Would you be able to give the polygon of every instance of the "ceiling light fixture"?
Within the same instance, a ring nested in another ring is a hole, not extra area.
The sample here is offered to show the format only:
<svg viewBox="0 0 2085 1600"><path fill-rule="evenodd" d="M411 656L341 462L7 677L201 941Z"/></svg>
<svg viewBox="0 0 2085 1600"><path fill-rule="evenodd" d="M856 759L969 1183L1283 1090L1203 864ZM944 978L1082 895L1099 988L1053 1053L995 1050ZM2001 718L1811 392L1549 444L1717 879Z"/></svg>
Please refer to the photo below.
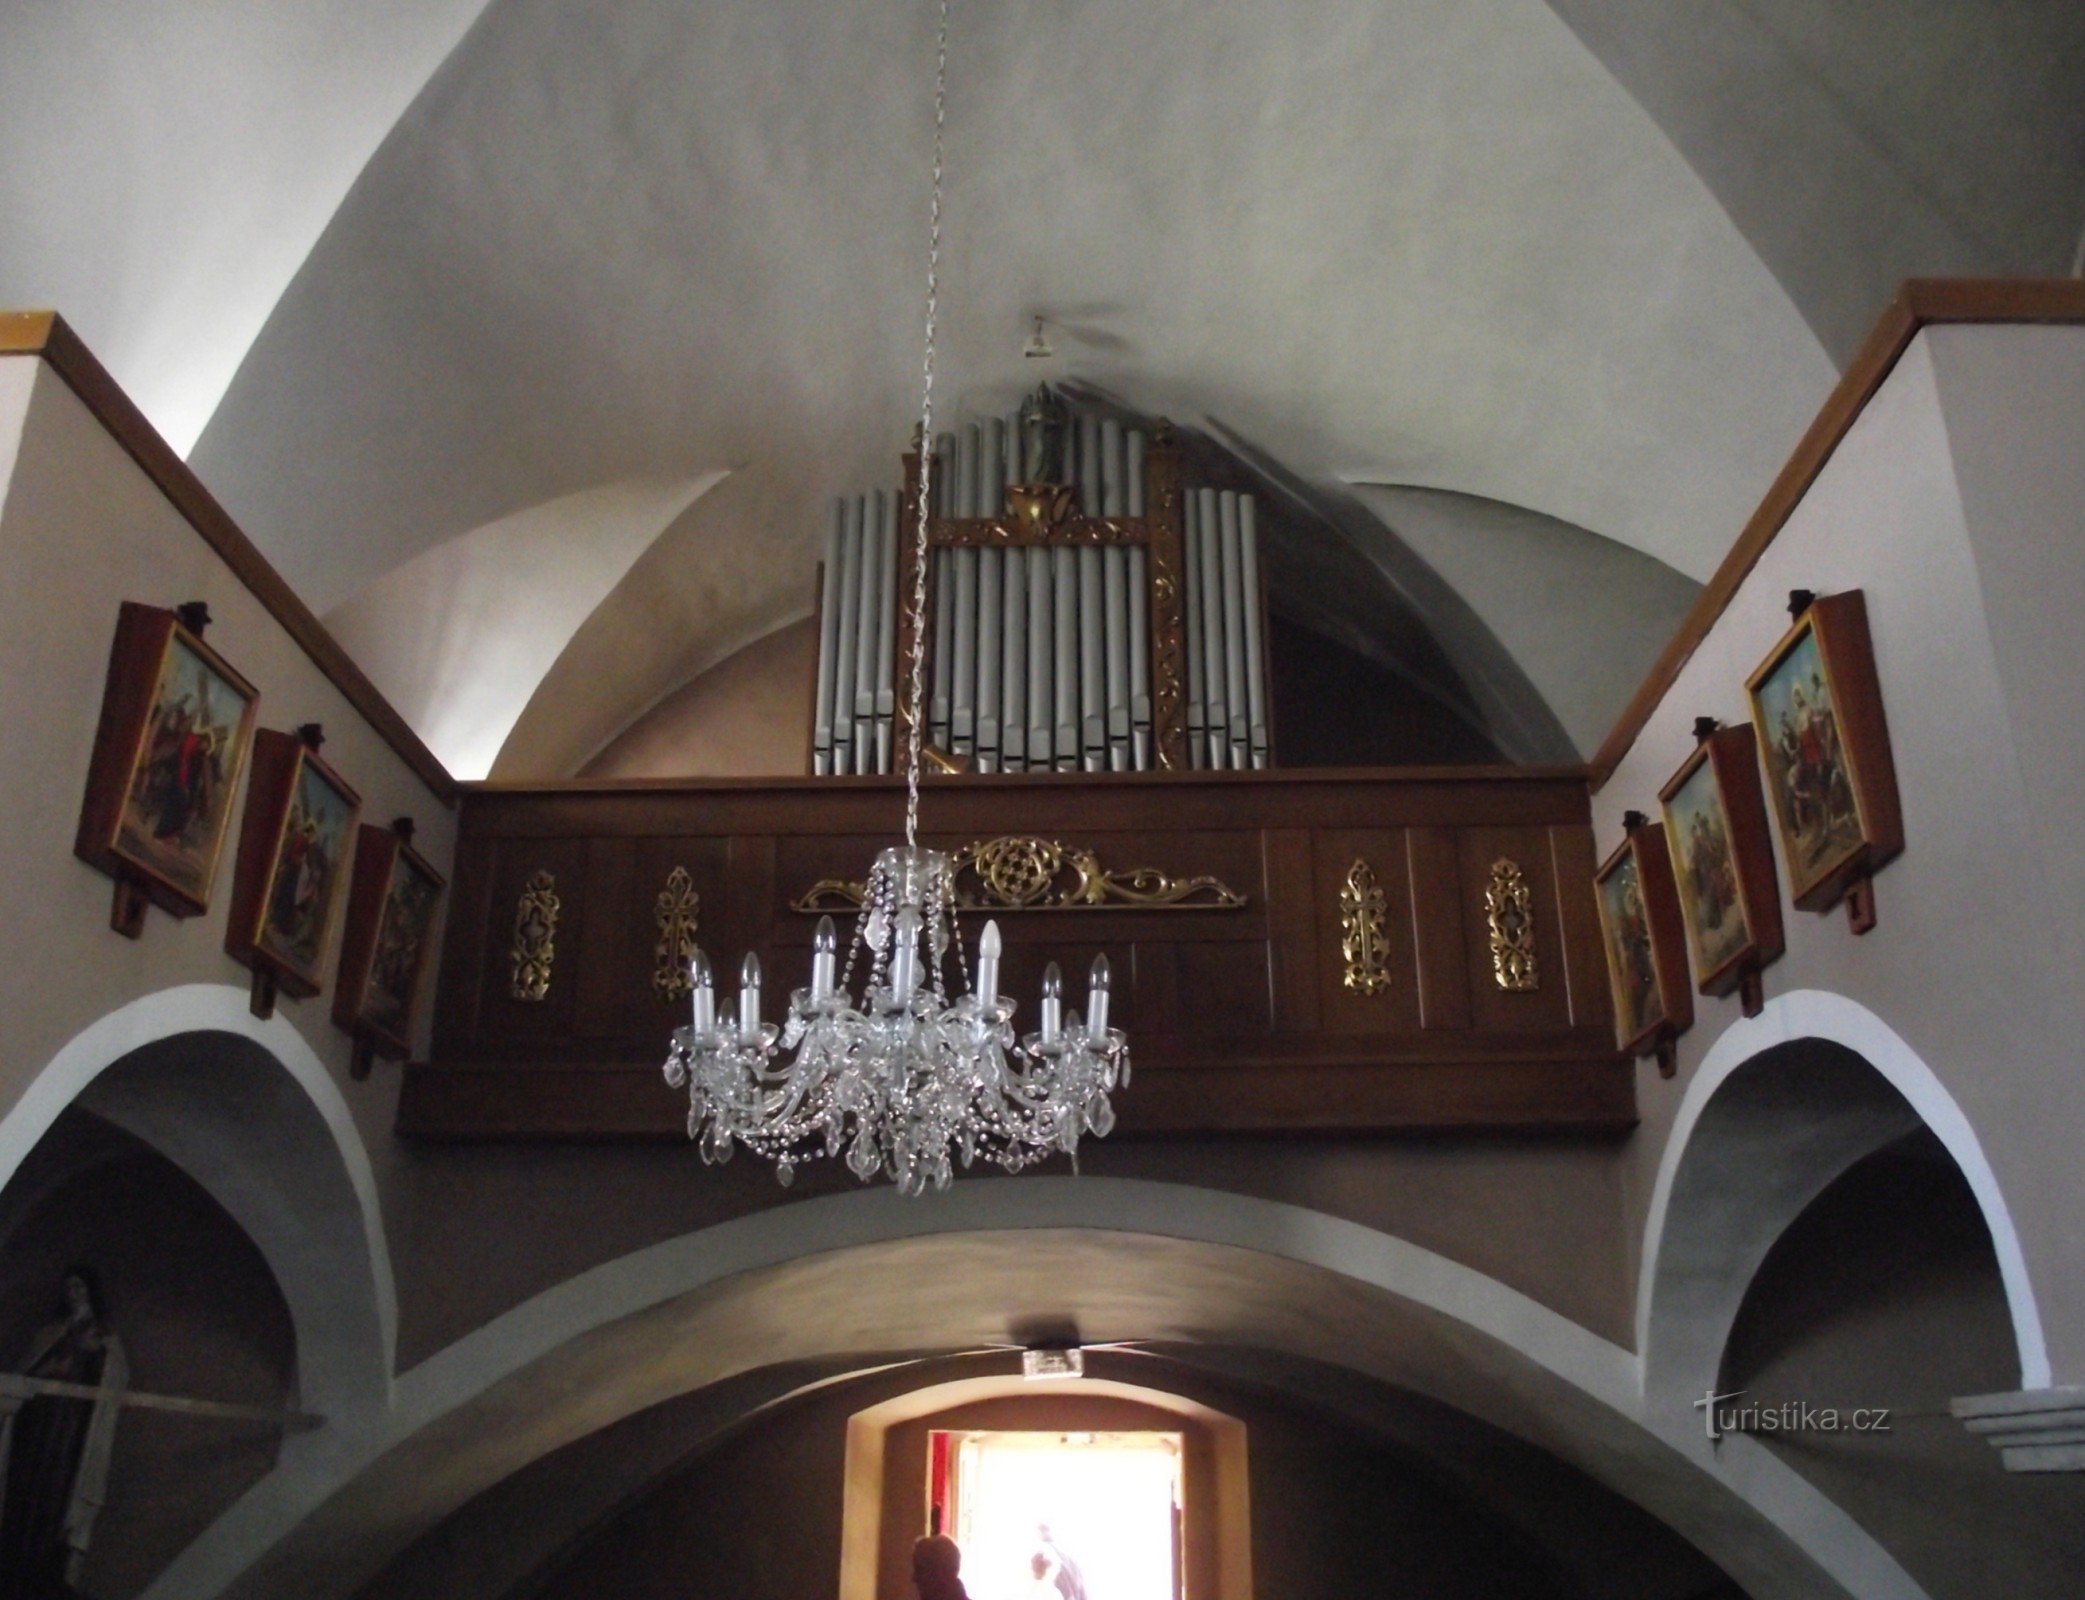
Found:
<svg viewBox="0 0 2085 1600"><path fill-rule="evenodd" d="M1082 1135L1106 1136L1115 1122L1109 1094L1130 1079L1127 1040L1109 1025L1110 972L1104 955L1093 961L1085 1016L1065 1011L1056 963L1044 973L1037 1030L1018 1040L1011 1025L1016 1003L997 992L1002 940L995 921L984 925L970 993L952 999L944 967L949 950L966 966L955 924L954 875L948 855L918 845L924 651L914 651L905 690L906 788L904 843L881 850L871 870L844 969L838 970L838 937L829 916L818 922L809 986L793 993L782 1025L763 1021L761 963L749 952L741 963L738 1007L718 1006L714 973L700 949L691 960L693 1017L671 1036L665 1080L689 1093L688 1131L706 1163L728 1160L735 1142L775 1162L780 1182L791 1183L799 1160L840 1155L861 1181L884 1175L909 1195L947 1186L956 1168L980 1157L1013 1172L1060 1151L1074 1157ZM937 39L934 142L920 440L932 438L946 104L948 0L940 0ZM914 639L925 639L930 480L938 465L923 444L910 615ZM867 969L859 1002L851 985L864 958Z"/></svg>

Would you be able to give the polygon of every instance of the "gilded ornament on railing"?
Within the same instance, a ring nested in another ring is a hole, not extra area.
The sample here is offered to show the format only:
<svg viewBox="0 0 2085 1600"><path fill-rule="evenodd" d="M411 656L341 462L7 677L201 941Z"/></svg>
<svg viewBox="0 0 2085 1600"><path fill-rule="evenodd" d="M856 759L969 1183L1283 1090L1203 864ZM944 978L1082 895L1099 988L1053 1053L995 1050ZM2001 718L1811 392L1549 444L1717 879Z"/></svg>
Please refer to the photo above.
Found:
<svg viewBox="0 0 2085 1600"><path fill-rule="evenodd" d="M695 953L701 902L686 868L676 865L657 898L655 915L658 932L652 984L661 999L672 1003L690 994L690 965Z"/></svg>
<svg viewBox="0 0 2085 1600"><path fill-rule="evenodd" d="M1374 871L1363 858L1355 858L1340 889L1341 927L1341 952L1344 964L1343 981L1345 987L1364 996L1374 996L1389 987L1386 923L1387 900Z"/></svg>
<svg viewBox="0 0 2085 1600"><path fill-rule="evenodd" d="M1151 866L1122 870L1105 869L1095 852L1036 837L1005 836L968 845L951 855L957 910L1223 910L1243 908L1247 899L1211 875L1175 877ZM812 914L848 911L863 905L865 886L856 880L821 879L792 904L795 911Z"/></svg>
<svg viewBox="0 0 2085 1600"><path fill-rule="evenodd" d="M554 938L560 907L553 874L540 868L527 880L517 906L511 955L513 999L525 1002L540 1002L548 995L555 952Z"/></svg>
<svg viewBox="0 0 2085 1600"><path fill-rule="evenodd" d="M1531 892L1520 865L1506 857L1492 863L1485 899L1494 976L1501 991L1531 991L1539 988L1539 972L1536 952Z"/></svg>

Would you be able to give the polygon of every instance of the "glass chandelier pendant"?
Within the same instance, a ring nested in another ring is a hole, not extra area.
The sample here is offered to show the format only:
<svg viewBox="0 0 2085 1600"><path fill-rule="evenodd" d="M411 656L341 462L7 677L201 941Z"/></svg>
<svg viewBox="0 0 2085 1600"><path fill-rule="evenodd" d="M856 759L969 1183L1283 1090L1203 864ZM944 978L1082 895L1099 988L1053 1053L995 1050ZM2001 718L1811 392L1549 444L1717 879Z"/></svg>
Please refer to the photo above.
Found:
<svg viewBox="0 0 2085 1600"><path fill-rule="evenodd" d="M996 921L984 925L971 991L955 999L946 978L947 956L966 966L955 924L954 875L947 855L917 844L925 650L915 648L905 689L906 780L905 843L882 850L872 867L844 969L837 972L837 935L830 916L818 922L809 987L794 991L782 1026L762 1020L762 972L756 955L743 958L737 1007L718 1007L714 972L699 949L691 961L693 1019L673 1034L664 1070L668 1084L689 1094L688 1132L709 1164L728 1160L735 1141L776 1162L779 1181L791 1183L799 1160L840 1155L865 1183L882 1173L908 1195L942 1187L978 1157L1015 1172L1060 1150L1074 1159L1082 1135L1106 1136L1115 1123L1110 1093L1130 1080L1127 1040L1109 1025L1110 971L1105 955L1093 961L1085 1017L1064 1011L1060 970L1051 962L1043 979L1037 1031L1016 1040L1013 1002L998 993L1001 940ZM937 51L934 156L913 591L908 600L913 640L925 640L934 367L946 88L948 0L941 0ZM866 972L859 1002L852 987L866 950Z"/></svg>

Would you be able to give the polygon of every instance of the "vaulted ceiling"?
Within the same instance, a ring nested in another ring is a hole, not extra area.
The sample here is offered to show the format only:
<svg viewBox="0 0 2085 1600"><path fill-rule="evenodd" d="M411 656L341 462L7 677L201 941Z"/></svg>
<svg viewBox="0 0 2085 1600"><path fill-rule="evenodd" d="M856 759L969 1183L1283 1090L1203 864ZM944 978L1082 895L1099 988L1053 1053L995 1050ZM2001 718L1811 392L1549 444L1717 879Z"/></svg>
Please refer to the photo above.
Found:
<svg viewBox="0 0 2085 1600"><path fill-rule="evenodd" d="M0 18L0 303L57 305L263 548L460 771L569 772L664 694L805 610L825 498L889 480L917 398L934 12L929 0L582 6L563 0L285 0L257 11L187 1L150 10L15 5ZM2085 210L2085 9L2067 0L1224 0L955 0L941 394L998 409L1039 374L1018 353L1030 314L1051 319L1060 376L1245 442L1309 482L1351 490L1440 569L1484 574L1483 620L1500 640L1530 639L1557 684L1579 671L1549 618L1599 589L1664 597L1709 572L1896 280L1908 275L2074 271ZM1551 528L1560 542L1539 586L1500 581L1504 564ZM1581 689L1565 714L1575 736L1598 718ZM1587 639L1613 636L1613 604L1588 610Z"/></svg>

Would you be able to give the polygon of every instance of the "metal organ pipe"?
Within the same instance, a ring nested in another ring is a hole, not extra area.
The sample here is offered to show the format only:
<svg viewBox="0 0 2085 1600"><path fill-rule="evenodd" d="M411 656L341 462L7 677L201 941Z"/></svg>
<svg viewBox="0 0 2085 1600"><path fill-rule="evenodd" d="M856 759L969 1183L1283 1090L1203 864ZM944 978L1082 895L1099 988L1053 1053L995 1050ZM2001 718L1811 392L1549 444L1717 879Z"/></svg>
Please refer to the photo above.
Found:
<svg viewBox="0 0 2085 1600"><path fill-rule="evenodd" d="M943 751L952 748L951 718L954 624L954 568L950 549L931 550L934 605L934 644L930 662L932 679L929 719L931 741ZM954 461L953 436L945 434L938 437L936 452L932 460L929 499L934 515L949 515L948 484Z"/></svg>
<svg viewBox="0 0 2085 1600"><path fill-rule="evenodd" d="M1127 550L1127 601L1129 628L1129 667L1131 764L1136 771L1152 768L1152 718L1149 619L1148 552L1140 544ZM1138 518L1146 514L1144 477L1145 437L1140 431L1130 430L1126 439L1125 508L1127 515Z"/></svg>
<svg viewBox="0 0 2085 1600"><path fill-rule="evenodd" d="M1129 627L1128 620L1128 551L1112 544L1102 550L1103 576L1108 768L1112 771L1129 770L1130 757ZM1118 419L1103 419L1100 428L1100 514L1113 519L1125 513L1124 433Z"/></svg>
<svg viewBox="0 0 2085 1600"><path fill-rule="evenodd" d="M841 525L841 582L839 616L834 658L834 724L832 748L833 771L838 775L853 772L853 709L855 702L856 631L859 619L858 597L861 583L861 527L857 500L843 501L839 509Z"/></svg>
<svg viewBox="0 0 2085 1600"><path fill-rule="evenodd" d="M821 585L819 666L816 684L813 734L813 767L815 775L828 775L832 769L833 694L841 593L841 555L845 529L845 501L836 497L832 525L827 537Z"/></svg>
<svg viewBox="0 0 2085 1600"><path fill-rule="evenodd" d="M1241 564L1244 583L1243 609L1246 644L1246 677L1251 764L1255 770L1267 768L1271 756L1267 715L1266 663L1256 501L1248 494L1240 502Z"/></svg>
<svg viewBox="0 0 2085 1600"><path fill-rule="evenodd" d="M1186 722L1191 768L1205 768L1206 695L1201 621L1202 575L1200 552L1200 495L1190 490L1183 493L1182 610L1187 676Z"/></svg>
<svg viewBox="0 0 2085 1600"><path fill-rule="evenodd" d="M1243 769L1249 765L1248 710L1245 681L1246 653L1243 617L1243 583L1238 498L1236 492L1224 491L1219 498L1225 632L1225 663L1226 703L1229 711L1227 755L1231 769Z"/></svg>
<svg viewBox="0 0 2085 1600"><path fill-rule="evenodd" d="M1225 699L1226 681L1219 495L1214 488L1197 490L1201 601L1201 626L1203 661L1206 765L1222 770L1227 764L1228 705Z"/></svg>
<svg viewBox="0 0 2085 1600"><path fill-rule="evenodd" d="M1076 551L1066 545L1050 547L1054 617L1054 663L1055 765L1060 772L1078 770L1080 753L1078 584Z"/></svg>
<svg viewBox="0 0 2085 1600"><path fill-rule="evenodd" d="M879 491L875 494L884 534L880 542L880 591L876 656L876 770L882 773L891 772L895 707L895 640L897 597L897 549L901 528L900 493Z"/></svg>
<svg viewBox="0 0 2085 1600"><path fill-rule="evenodd" d="M960 547L950 551L954 570L954 635L951 694L951 749L956 755L969 756L976 751L976 732L978 551ZM958 518L972 515L976 430L974 425L957 436L956 501L949 514Z"/></svg>

